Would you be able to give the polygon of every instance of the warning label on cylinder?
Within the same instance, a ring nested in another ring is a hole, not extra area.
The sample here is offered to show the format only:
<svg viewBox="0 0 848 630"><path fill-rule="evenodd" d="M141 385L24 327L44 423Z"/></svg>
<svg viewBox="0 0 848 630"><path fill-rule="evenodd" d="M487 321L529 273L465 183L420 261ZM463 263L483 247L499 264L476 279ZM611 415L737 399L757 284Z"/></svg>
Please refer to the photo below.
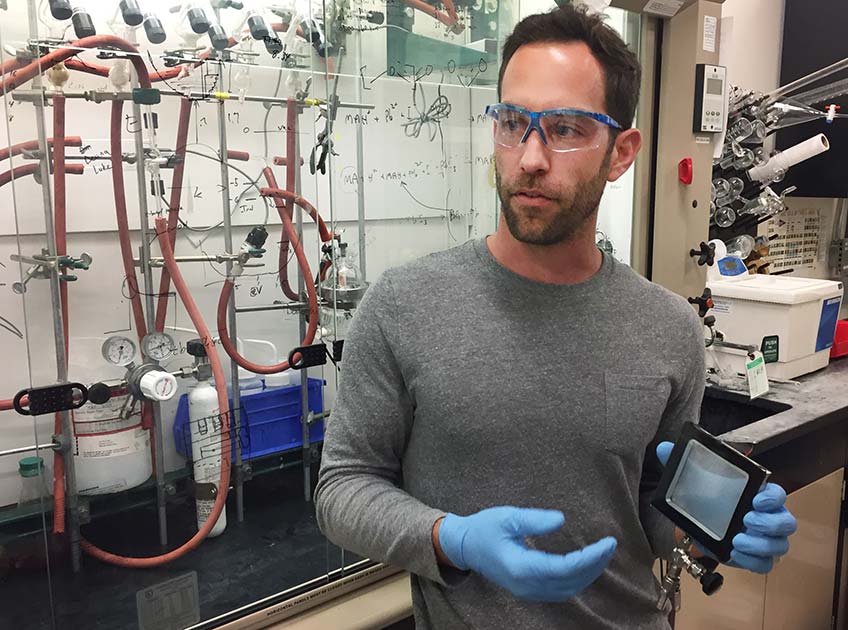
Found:
<svg viewBox="0 0 848 630"><path fill-rule="evenodd" d="M138 619L139 630L179 630L200 621L198 580L196 571L161 583L136 592L136 596Z"/></svg>
<svg viewBox="0 0 848 630"><path fill-rule="evenodd" d="M105 434L93 435L75 435L76 450L75 455L82 458L103 458L123 456L149 450L149 432L139 426L128 430Z"/></svg>

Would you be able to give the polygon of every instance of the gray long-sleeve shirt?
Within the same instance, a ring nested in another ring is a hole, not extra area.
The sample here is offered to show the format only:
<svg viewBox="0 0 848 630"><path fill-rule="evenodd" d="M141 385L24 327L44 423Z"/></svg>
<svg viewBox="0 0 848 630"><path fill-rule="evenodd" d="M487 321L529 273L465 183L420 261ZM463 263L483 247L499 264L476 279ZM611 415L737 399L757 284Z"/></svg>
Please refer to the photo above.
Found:
<svg viewBox="0 0 848 630"><path fill-rule="evenodd" d="M656 555L667 556L673 545L673 525L647 502L660 474L652 446L660 439L674 439L683 421L697 421L704 384L704 349L700 321L685 300L647 281L606 254L600 271L588 281L573 285L555 285L529 280L498 264L482 238L386 272L369 290L359 308L346 342L338 395L326 433L319 481L315 497L319 526L331 541L353 551L406 569L412 573L414 613L418 630L521 628L528 630L668 629L665 617L654 609L658 589L651 569ZM497 505L559 509L567 519L559 532L534 539L535 548L562 554L611 535L618 539L618 550L603 575L579 596L560 604L523 601L477 574L462 574L437 564L431 540L432 526L448 511L464 516Z"/></svg>

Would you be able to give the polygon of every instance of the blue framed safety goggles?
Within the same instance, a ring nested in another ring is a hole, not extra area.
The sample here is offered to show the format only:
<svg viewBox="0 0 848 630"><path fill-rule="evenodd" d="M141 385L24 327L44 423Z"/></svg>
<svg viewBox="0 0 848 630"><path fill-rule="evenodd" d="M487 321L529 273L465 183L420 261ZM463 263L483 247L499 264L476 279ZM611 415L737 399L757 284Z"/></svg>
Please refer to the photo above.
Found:
<svg viewBox="0 0 848 630"><path fill-rule="evenodd" d="M533 111L511 104L499 103L486 106L485 114L496 122L493 132L495 143L508 148L514 148L525 142L533 129L537 130L542 141L553 152L566 152L600 147L604 128L622 129L621 125L608 115L571 108L561 108L538 111Z"/></svg>

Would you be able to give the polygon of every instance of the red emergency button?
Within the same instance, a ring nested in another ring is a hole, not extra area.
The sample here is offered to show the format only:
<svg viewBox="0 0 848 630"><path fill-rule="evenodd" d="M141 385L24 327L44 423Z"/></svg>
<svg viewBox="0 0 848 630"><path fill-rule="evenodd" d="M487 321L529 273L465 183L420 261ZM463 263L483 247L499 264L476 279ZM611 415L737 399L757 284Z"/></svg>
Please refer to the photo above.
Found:
<svg viewBox="0 0 848 630"><path fill-rule="evenodd" d="M691 185L693 180L693 165L692 158L683 158L678 165L678 175L680 182L686 185Z"/></svg>

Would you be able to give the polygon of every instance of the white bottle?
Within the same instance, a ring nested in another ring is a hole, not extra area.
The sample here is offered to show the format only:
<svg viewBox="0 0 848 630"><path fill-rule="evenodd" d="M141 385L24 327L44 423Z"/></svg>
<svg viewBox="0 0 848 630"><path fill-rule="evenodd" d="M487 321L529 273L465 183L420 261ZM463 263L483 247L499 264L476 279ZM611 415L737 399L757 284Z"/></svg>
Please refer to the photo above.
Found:
<svg viewBox="0 0 848 630"><path fill-rule="evenodd" d="M188 408L192 453L194 480L196 484L214 483L217 490L221 472L221 440L222 422L216 389L211 382L211 374L205 348L200 340L190 340L187 345L187 352L195 357L198 384L188 392ZM198 530L202 527L212 512L214 499L198 499L196 503ZM226 507L224 507L208 536L213 537L220 535L226 527Z"/></svg>

